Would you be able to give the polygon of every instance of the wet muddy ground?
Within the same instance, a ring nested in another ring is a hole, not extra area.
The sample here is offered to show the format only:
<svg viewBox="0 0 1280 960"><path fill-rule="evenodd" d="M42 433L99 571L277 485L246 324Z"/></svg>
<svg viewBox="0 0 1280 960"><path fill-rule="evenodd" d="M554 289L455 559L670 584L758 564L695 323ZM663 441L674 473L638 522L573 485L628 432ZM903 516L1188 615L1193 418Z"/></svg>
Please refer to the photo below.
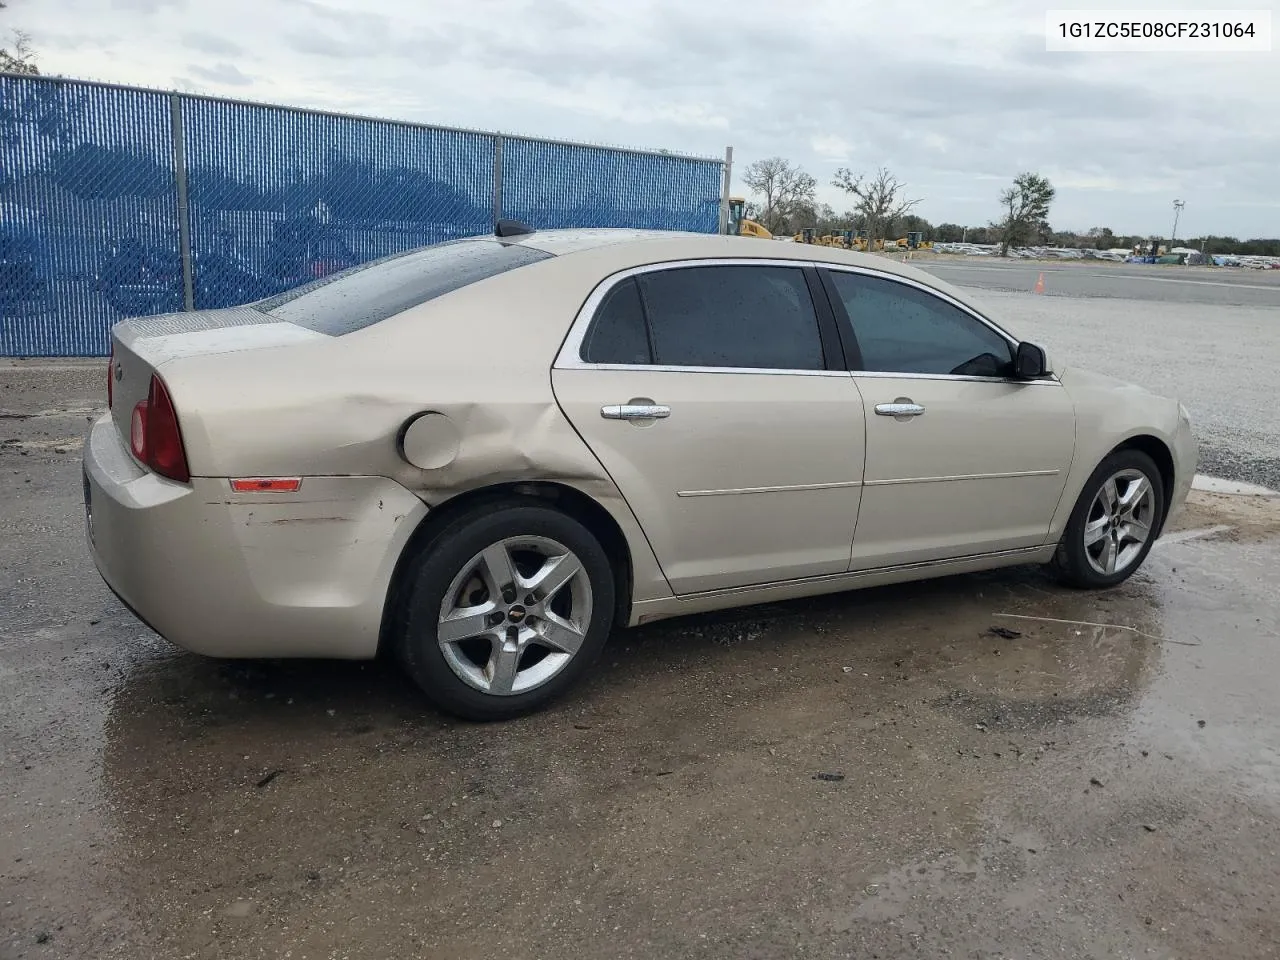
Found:
<svg viewBox="0 0 1280 960"><path fill-rule="evenodd" d="M443 957L1183 957L1246 958L1280 955L1280 706L1279 504L1203 493L1129 584L1103 595L1063 591L1037 570L1022 569L750 609L618 634L592 680L550 712L499 727L461 724L436 716L394 671L377 663L221 663L178 653L138 625L102 587L83 548L78 440L100 396L100 365L0 371L0 412L45 414L0 422L0 957Z"/></svg>

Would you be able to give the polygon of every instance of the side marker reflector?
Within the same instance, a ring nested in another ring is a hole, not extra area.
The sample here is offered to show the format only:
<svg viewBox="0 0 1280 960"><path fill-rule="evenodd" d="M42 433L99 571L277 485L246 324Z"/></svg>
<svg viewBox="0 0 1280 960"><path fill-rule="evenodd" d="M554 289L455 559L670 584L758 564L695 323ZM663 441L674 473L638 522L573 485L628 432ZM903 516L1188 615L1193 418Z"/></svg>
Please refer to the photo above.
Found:
<svg viewBox="0 0 1280 960"><path fill-rule="evenodd" d="M301 478L239 478L230 480L232 490L239 493L262 492L294 492L300 489Z"/></svg>

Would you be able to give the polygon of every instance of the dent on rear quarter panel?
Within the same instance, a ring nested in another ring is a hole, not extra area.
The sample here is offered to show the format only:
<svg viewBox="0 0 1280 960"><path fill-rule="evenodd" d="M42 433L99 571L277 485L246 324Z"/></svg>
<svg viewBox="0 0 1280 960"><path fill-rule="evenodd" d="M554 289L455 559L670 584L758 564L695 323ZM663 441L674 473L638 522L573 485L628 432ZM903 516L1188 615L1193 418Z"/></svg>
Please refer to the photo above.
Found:
<svg viewBox="0 0 1280 960"><path fill-rule="evenodd" d="M633 514L610 478L561 413L551 388L550 369L574 316L594 284L595 267L578 265L575 257L544 261L465 288L367 329L344 336L213 357L180 357L166 367L194 474L206 476L380 476L392 479L433 508L458 495L498 484L537 481L563 484L584 494L610 512L630 546L635 601L670 597L671 591ZM456 456L436 469L415 468L399 455L398 438L410 419L427 412L443 415L457 425L460 437ZM324 524L324 513L309 509L273 520Z"/></svg>
<svg viewBox="0 0 1280 960"><path fill-rule="evenodd" d="M296 494L231 494L216 481L204 481L200 488L207 494L216 489L227 508L232 541L237 545L252 582L265 602L284 607L320 606L337 609L372 602L383 594L392 569L385 557L391 547L404 545L403 521L418 522L426 512L421 501L402 487L383 477L309 477Z"/></svg>

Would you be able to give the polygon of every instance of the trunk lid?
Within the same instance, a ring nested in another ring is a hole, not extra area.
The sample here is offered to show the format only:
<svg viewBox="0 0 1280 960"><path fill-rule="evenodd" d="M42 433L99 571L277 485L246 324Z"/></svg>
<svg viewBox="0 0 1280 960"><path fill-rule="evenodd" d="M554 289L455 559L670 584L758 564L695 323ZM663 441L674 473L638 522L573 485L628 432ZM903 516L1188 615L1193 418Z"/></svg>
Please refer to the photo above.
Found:
<svg viewBox="0 0 1280 960"><path fill-rule="evenodd" d="M246 306L218 310L171 314L126 320L115 325L112 332L112 418L127 446L129 441L132 413L136 404L147 399L152 375L163 372L165 365L184 357L229 353L324 339L324 335L278 319L255 309ZM174 402L181 422L181 396L174 396Z"/></svg>

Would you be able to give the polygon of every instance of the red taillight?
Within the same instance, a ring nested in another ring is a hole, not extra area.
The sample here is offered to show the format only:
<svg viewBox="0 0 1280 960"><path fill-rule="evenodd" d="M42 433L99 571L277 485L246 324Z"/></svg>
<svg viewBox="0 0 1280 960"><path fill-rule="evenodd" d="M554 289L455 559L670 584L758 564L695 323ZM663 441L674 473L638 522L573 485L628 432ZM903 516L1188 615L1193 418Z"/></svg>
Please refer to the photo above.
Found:
<svg viewBox="0 0 1280 960"><path fill-rule="evenodd" d="M114 365L114 346L113 344L109 355L108 372L108 409L111 409L113 401Z"/></svg>
<svg viewBox="0 0 1280 960"><path fill-rule="evenodd" d="M156 374L151 379L148 400L137 403L132 414L130 433L130 445L135 456L157 473L169 479L184 483L191 480L177 417L171 399L163 382Z"/></svg>

